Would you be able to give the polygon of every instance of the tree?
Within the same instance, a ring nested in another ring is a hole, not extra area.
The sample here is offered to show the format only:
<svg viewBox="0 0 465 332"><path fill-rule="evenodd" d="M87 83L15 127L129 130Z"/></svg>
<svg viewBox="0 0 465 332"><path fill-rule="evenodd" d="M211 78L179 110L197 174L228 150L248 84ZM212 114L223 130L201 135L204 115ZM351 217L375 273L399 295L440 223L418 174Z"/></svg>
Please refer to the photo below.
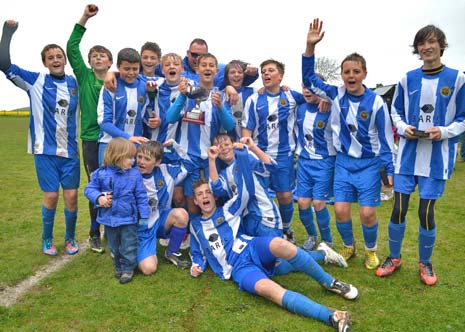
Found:
<svg viewBox="0 0 465 332"><path fill-rule="evenodd" d="M320 74L324 77L326 81L330 83L332 82L339 81L340 79L340 69L338 64L335 59L331 59L327 57L319 57L316 59L315 66L315 72Z"/></svg>

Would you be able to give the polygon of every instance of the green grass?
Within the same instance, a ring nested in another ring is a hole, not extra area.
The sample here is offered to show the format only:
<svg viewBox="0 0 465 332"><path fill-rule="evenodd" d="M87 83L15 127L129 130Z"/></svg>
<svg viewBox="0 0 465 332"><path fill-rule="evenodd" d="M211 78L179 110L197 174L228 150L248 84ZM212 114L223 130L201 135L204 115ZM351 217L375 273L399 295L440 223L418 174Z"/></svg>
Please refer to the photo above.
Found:
<svg viewBox="0 0 465 332"><path fill-rule="evenodd" d="M113 267L108 254L101 255L85 252L78 255L69 265L45 279L25 295L20 302L9 308L0 307L0 331L53 331L57 332L118 331L290 331L331 331L330 327L314 320L294 315L263 299L237 290L235 283L220 281L209 269L200 279L192 279L186 270L179 270L161 260L158 273L147 278L137 274L133 282L121 286L113 276ZM421 284L418 277L417 231L418 227L417 214L418 196L412 195L403 252L404 264L401 271L389 278L379 279L363 267L363 244L357 211L353 211L355 231L359 253L346 269L329 266L324 268L336 277L358 286L361 296L356 302L350 302L326 291L303 274L299 273L274 278L285 287L302 293L314 300L328 306L351 311L354 319L353 330L362 332L383 331L464 331L465 317L462 313L465 303L463 242L465 238L465 211L463 207L465 163L459 163L452 178L447 184L445 196L436 203L436 219L438 226L438 236L433 261L439 280L435 287L427 287ZM1 225L0 238L0 289L17 284L54 259L41 254L40 236L41 232L40 208L42 196L36 180L32 155L26 154L28 118L12 117L0 117L0 156ZM88 223L87 202L82 192L86 182L84 170L82 170L77 234L79 240L87 239ZM378 210L380 220L379 239L379 252L382 257L387 253L387 225L392 202L384 202ZM54 231L59 252L64 253L62 240L64 233L63 206L61 198ZM305 239L304 230L296 214L293 226L299 243ZM340 249L340 238L333 226L336 247Z"/></svg>

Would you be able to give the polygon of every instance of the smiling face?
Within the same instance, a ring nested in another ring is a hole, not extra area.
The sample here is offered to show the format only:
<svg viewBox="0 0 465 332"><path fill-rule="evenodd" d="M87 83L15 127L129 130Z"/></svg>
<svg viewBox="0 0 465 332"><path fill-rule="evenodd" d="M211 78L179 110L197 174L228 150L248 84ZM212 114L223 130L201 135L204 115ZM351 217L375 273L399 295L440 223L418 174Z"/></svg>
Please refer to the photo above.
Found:
<svg viewBox="0 0 465 332"><path fill-rule="evenodd" d="M64 69L66 64L66 58L63 52L60 48L50 48L44 52L43 61L44 66L49 70L50 74L58 76L61 76L65 73Z"/></svg>
<svg viewBox="0 0 465 332"><path fill-rule="evenodd" d="M154 51L146 49L142 51L141 56L141 60L142 72L145 76L150 77L154 77L155 75L156 66L158 65L160 60L158 56Z"/></svg>
<svg viewBox="0 0 465 332"><path fill-rule="evenodd" d="M201 209L202 217L206 218L212 215L216 208L216 201L211 189L207 183L203 183L198 186L194 188L193 192L194 196L194 203Z"/></svg>
<svg viewBox="0 0 465 332"><path fill-rule="evenodd" d="M348 60L343 62L341 70L341 76L345 86L348 92L353 95L358 96L363 94L366 88L363 86L363 82L366 77L367 73L364 69L361 62L353 60Z"/></svg>
<svg viewBox="0 0 465 332"><path fill-rule="evenodd" d="M143 153L144 152L138 152L137 155L137 164L139 172L146 175L151 174L154 168L160 164L161 160L157 160L151 156Z"/></svg>
<svg viewBox="0 0 465 332"><path fill-rule="evenodd" d="M139 73L140 68L140 64L138 62L136 63L129 62L124 60L117 66L118 70L120 74L120 78L124 81L129 84L133 83L136 80Z"/></svg>
<svg viewBox="0 0 465 332"><path fill-rule="evenodd" d="M199 76L199 85L206 88L214 88L214 78L218 71L216 58L213 56L208 54L200 56L198 61L197 72Z"/></svg>
<svg viewBox="0 0 465 332"><path fill-rule="evenodd" d="M273 62L261 65L261 73L262 81L266 91L269 93L275 94L279 92L284 73L278 67L277 63Z"/></svg>
<svg viewBox="0 0 465 332"><path fill-rule="evenodd" d="M228 164L232 164L231 163L234 159L235 158L233 148L233 141L231 137L229 135L225 134L221 134L214 139L213 142L214 145L219 147L219 151L218 158L224 162Z"/></svg>
<svg viewBox="0 0 465 332"><path fill-rule="evenodd" d="M438 39L435 34L431 34L423 41L419 42L417 46L418 54L425 64L426 69L431 69L439 67L441 64L441 47Z"/></svg>
<svg viewBox="0 0 465 332"><path fill-rule="evenodd" d="M208 52L208 48L206 45L199 43L195 42L190 45L189 51L188 49L186 56L187 56L188 63L191 69L195 69L197 67L197 63L199 56L204 54Z"/></svg>
<svg viewBox="0 0 465 332"><path fill-rule="evenodd" d="M230 65L231 66L227 68L227 82L237 90L241 88L243 84L244 78L244 70L243 68L240 64L236 63Z"/></svg>

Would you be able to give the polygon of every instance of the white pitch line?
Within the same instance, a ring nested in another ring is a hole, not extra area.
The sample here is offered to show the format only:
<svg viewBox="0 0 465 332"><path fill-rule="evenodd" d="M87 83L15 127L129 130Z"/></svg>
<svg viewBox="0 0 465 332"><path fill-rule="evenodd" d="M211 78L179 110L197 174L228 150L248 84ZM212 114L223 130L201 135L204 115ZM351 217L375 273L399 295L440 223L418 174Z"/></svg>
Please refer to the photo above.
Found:
<svg viewBox="0 0 465 332"><path fill-rule="evenodd" d="M83 241L83 243L79 243L79 252L74 255L69 255L65 254L55 258L51 259L49 263L41 268L37 271L30 277L22 281L18 284L14 286L8 287L0 291L0 305L8 308L9 307L17 303L25 293L27 293L30 289L36 285L43 279L50 275L50 274L59 270L65 265L80 254L84 252L88 249L89 245L88 241Z"/></svg>

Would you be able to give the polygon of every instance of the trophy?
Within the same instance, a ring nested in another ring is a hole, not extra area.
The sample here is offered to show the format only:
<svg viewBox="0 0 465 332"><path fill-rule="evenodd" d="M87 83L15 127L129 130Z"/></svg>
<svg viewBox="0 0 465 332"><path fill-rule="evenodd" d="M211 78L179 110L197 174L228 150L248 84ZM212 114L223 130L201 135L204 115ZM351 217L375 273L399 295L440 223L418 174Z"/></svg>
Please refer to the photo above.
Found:
<svg viewBox="0 0 465 332"><path fill-rule="evenodd" d="M195 99L195 107L191 110L184 113L183 121L198 124L205 124L205 116L204 112L200 108L200 103L208 99L210 94L210 92L208 89L200 87L195 87L191 85L188 85L187 96L192 99Z"/></svg>

